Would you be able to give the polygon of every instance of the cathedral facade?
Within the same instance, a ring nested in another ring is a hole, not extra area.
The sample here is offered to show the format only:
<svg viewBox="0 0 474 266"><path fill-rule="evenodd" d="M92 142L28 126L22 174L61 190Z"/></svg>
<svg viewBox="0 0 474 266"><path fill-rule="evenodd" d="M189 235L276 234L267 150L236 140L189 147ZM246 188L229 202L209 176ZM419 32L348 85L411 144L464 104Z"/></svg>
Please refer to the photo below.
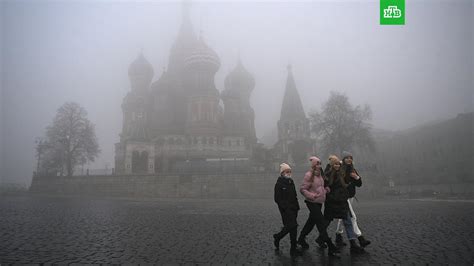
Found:
<svg viewBox="0 0 474 266"><path fill-rule="evenodd" d="M225 165L240 165L244 167L248 164L257 141L254 123L254 111L250 104L250 96L255 84L253 76L247 71L239 60L234 68L225 78L224 90L220 92L216 89L214 78L220 67L220 60L217 54L206 44L201 36L196 36L185 8L178 35L171 48L167 69L154 81L154 71L152 66L141 53L131 64L128 70L131 88L122 102L123 125L119 143L115 143L115 170L117 174L172 172L203 167L221 167Z"/></svg>

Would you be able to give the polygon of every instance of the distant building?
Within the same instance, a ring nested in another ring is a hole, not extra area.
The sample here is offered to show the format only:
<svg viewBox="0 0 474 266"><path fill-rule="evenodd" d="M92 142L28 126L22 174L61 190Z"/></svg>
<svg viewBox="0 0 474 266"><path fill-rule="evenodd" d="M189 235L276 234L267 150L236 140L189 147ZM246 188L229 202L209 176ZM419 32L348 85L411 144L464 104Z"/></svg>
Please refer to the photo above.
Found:
<svg viewBox="0 0 474 266"><path fill-rule="evenodd" d="M377 141L377 155L375 159L377 163L378 173L396 184L451 183L474 182L474 171L473 167L474 157L474 142L473 137L474 116L472 112L468 113L460 114L455 118L440 122L420 126L399 132L390 137Z"/></svg>
<svg viewBox="0 0 474 266"><path fill-rule="evenodd" d="M120 136L120 142L115 144L115 171L119 174L181 171L201 169L222 170L248 167L252 152L257 142L254 123L254 112L250 104L250 96L255 84L254 78L244 67L239 58L235 69L225 77L225 88L220 94L216 87L213 79L220 66L220 58L205 42L202 37L195 34L185 5L181 26L177 37L171 48L167 70L163 72L158 80L153 82L154 71L152 66L141 53L131 64L128 71L132 90L125 96L122 104L123 116L123 127Z"/></svg>
<svg viewBox="0 0 474 266"><path fill-rule="evenodd" d="M307 158L314 152L313 147L313 143L310 137L309 119L306 116L295 82L292 71L291 66L288 66L288 75L281 110L280 118L277 125L278 131L278 140L274 147L279 162L287 162L296 165L308 165Z"/></svg>

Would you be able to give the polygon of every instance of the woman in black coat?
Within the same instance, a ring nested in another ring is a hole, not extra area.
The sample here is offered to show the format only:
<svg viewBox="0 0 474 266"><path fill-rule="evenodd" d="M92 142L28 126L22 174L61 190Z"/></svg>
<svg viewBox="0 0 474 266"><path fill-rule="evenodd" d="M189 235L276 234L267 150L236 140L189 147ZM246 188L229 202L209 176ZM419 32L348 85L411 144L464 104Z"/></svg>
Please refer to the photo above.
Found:
<svg viewBox="0 0 474 266"><path fill-rule="evenodd" d="M352 180L346 177L341 168L341 161L335 156L330 156L330 162L331 168L327 175L327 184L331 191L326 195L325 210L324 216L328 221L332 221L334 219L342 219L346 232L347 236L350 241L351 248L351 252L360 253L364 251L355 241L357 237L352 226L351 217L348 200L350 196L351 186L356 185Z"/></svg>
<svg viewBox="0 0 474 266"><path fill-rule="evenodd" d="M351 215L351 221L353 225L354 232L356 233L358 239L361 246L365 247L372 242L366 239L365 239L359 227L357 222L357 218L355 212L353 208L353 199L356 193L356 187L362 187L362 179L357 171L354 167L353 162L353 155L349 152L345 151L341 154L343 154L342 167L342 174L345 180L351 184L348 188L349 194L348 204ZM336 243L343 243L342 238L342 232L343 234L342 226L338 223L336 234Z"/></svg>
<svg viewBox="0 0 474 266"><path fill-rule="evenodd" d="M291 169L288 164L282 163L280 166L280 177L278 177L274 190L274 200L277 205L282 218L283 225L284 225L280 232L273 235L275 248L279 250L279 241L289 233L291 245L290 252L290 256L297 256L302 255L301 250L297 249L297 214L300 208L294 183L291 177Z"/></svg>

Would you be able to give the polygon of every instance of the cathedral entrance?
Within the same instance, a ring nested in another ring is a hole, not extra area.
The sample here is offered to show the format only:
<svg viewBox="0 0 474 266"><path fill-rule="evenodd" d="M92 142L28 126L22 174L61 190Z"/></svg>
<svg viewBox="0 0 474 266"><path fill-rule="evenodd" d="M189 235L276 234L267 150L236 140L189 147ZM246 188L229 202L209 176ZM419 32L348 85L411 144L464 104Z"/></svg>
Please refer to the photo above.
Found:
<svg viewBox="0 0 474 266"><path fill-rule="evenodd" d="M146 151L141 152L141 153L138 151L134 151L132 154L132 173L147 173L148 157L148 152Z"/></svg>

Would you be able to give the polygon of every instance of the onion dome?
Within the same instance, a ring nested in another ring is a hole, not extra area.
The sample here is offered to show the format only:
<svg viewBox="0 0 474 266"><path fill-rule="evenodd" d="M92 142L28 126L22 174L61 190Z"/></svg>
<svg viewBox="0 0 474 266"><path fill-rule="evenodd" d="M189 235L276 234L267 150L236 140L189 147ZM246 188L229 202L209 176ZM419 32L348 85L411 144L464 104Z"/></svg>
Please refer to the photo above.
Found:
<svg viewBox="0 0 474 266"><path fill-rule="evenodd" d="M129 77L142 77L147 80L152 80L154 73L154 71L152 65L145 58L141 52L138 57L131 63L129 67L128 72Z"/></svg>
<svg viewBox="0 0 474 266"><path fill-rule="evenodd" d="M197 43L196 46L192 52L186 57L184 62L186 68L197 69L208 69L215 73L219 69L220 65L220 60L216 52L212 49L203 41L201 37Z"/></svg>
<svg viewBox="0 0 474 266"><path fill-rule="evenodd" d="M255 80L252 74L247 71L239 58L238 62L235 68L226 76L224 84L226 89L231 90L237 89L238 90L245 90L249 91L249 92L253 90L255 85Z"/></svg>

